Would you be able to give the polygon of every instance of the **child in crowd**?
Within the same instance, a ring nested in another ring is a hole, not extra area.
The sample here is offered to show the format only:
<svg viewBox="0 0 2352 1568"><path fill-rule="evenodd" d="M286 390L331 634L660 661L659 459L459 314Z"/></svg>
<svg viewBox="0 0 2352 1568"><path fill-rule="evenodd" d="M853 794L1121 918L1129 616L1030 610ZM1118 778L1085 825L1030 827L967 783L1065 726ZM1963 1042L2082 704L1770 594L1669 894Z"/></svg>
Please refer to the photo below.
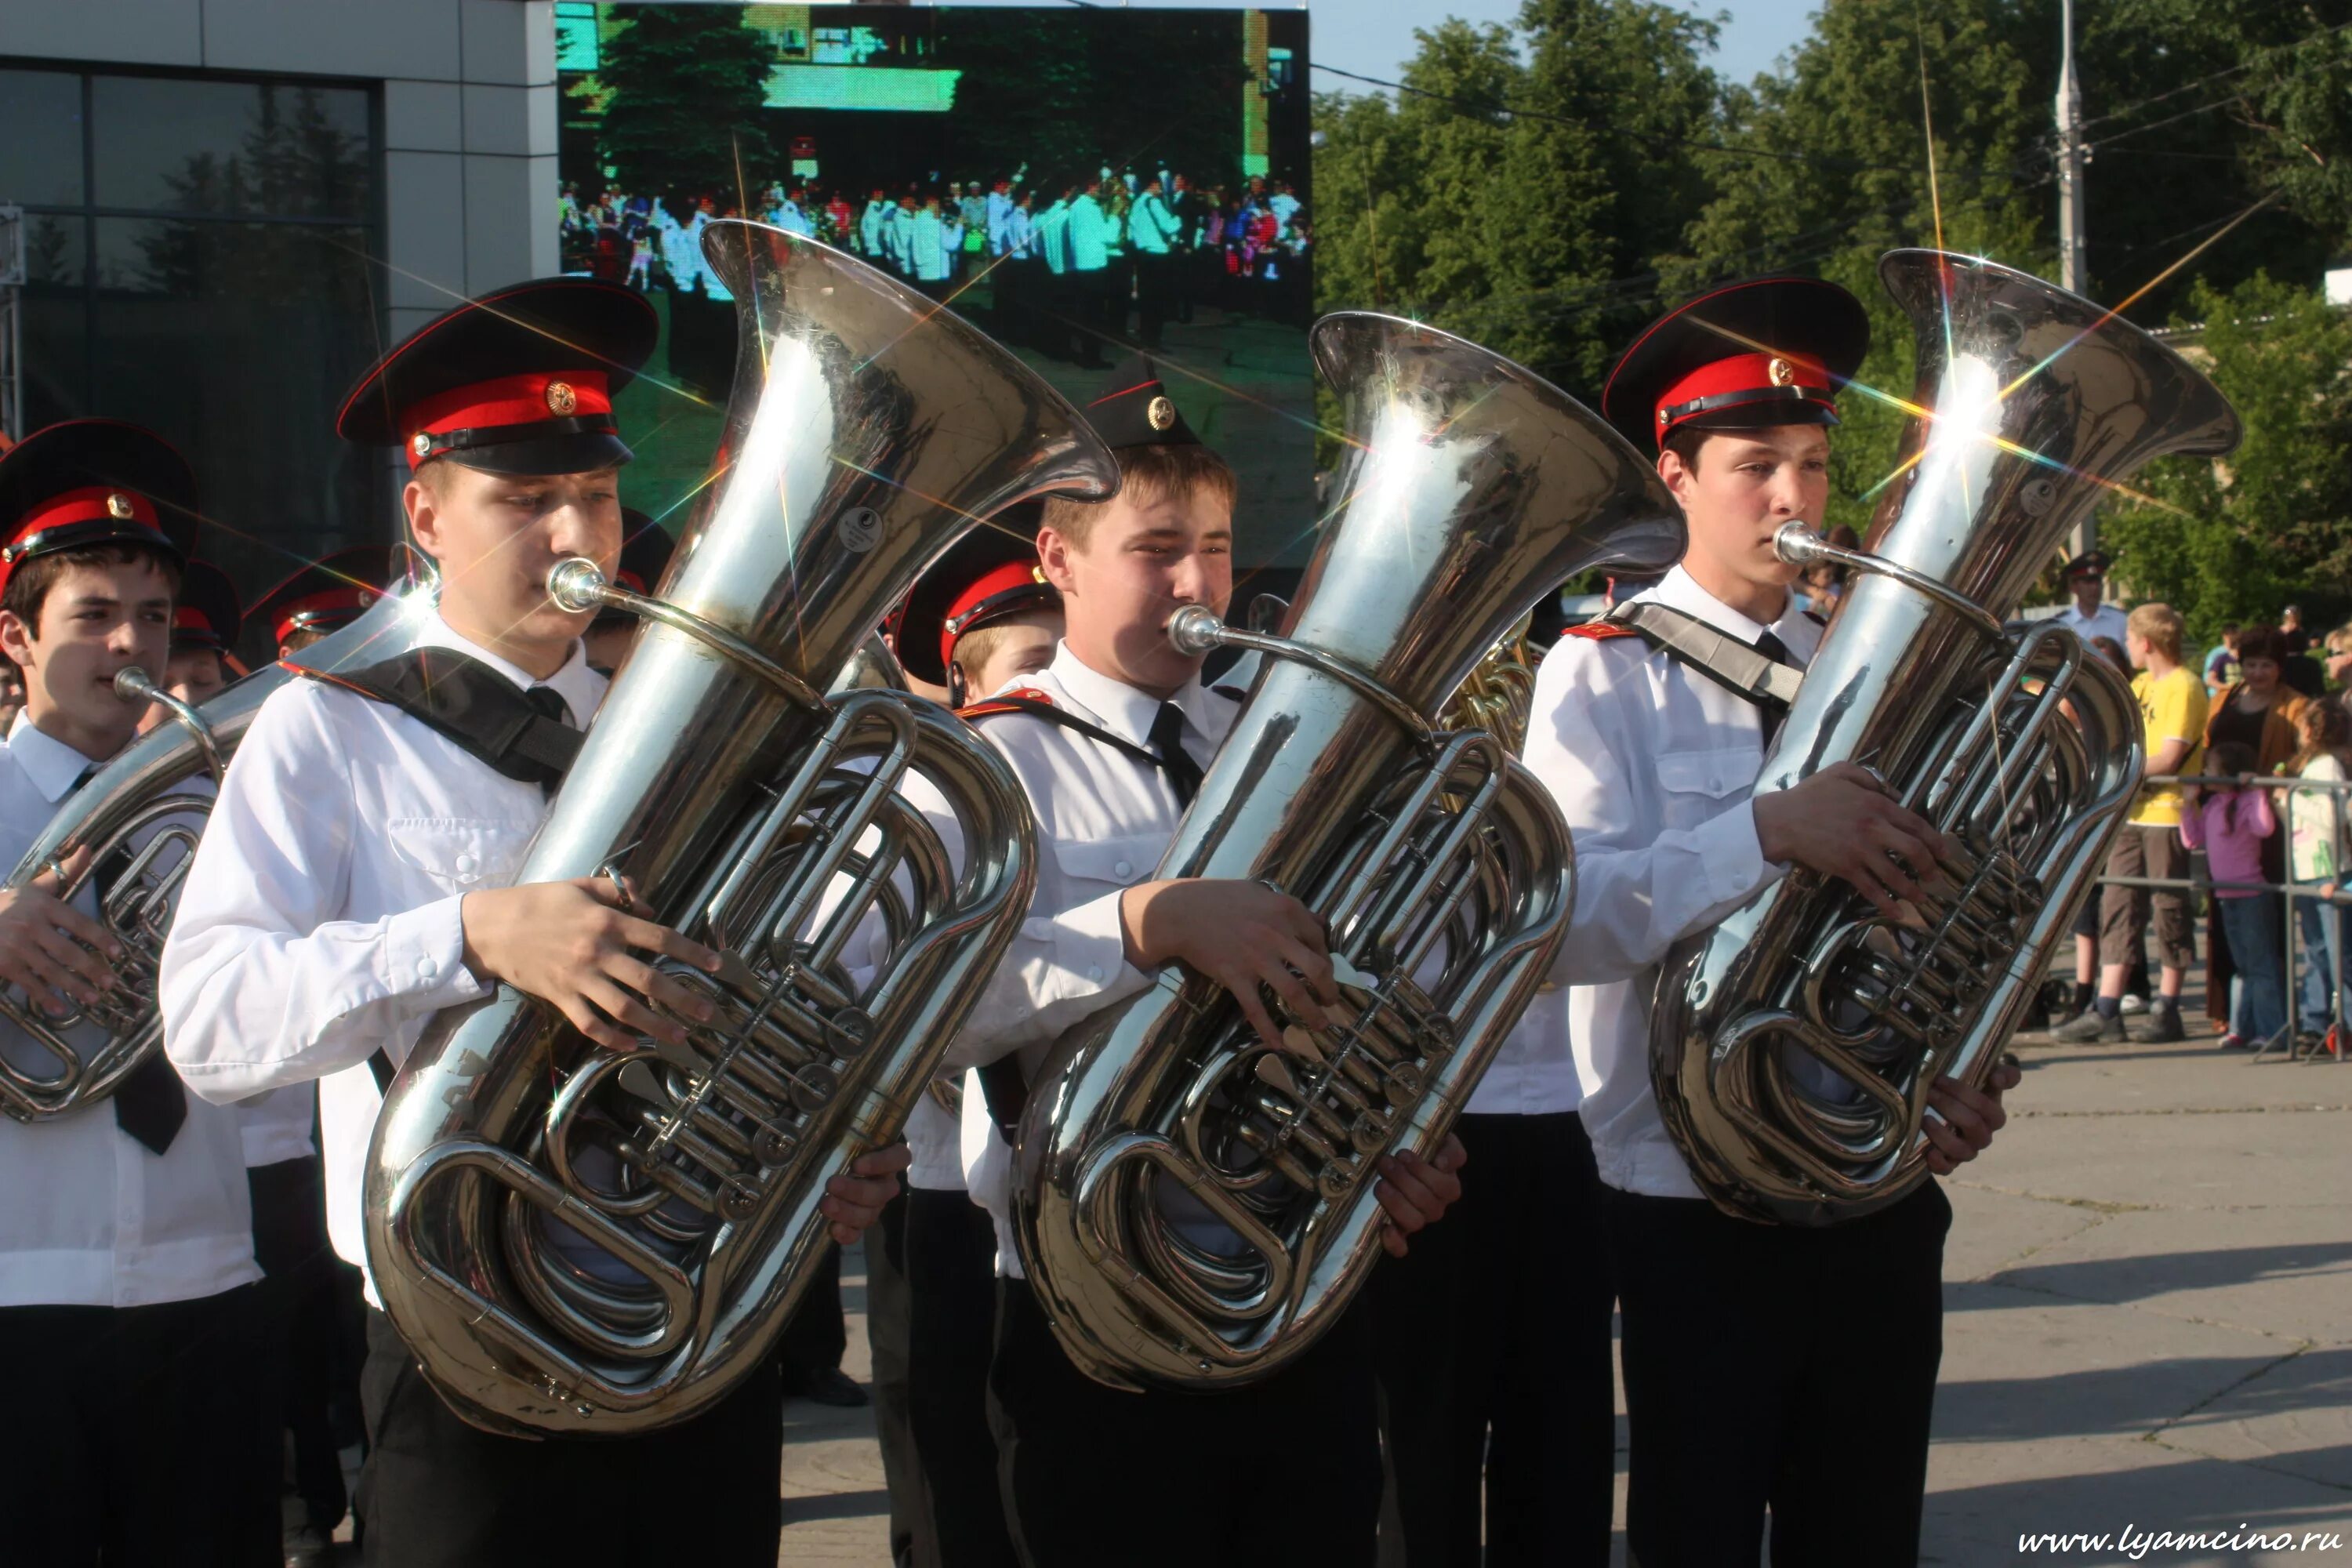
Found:
<svg viewBox="0 0 2352 1568"><path fill-rule="evenodd" d="M2336 991L2342 970L2346 930L2345 910L2326 901L2336 894L2348 858L2345 795L2327 786L2352 779L2352 716L2340 702L2306 702L2296 718L2301 747L2288 770L2314 786L2287 792L2288 869L2291 881L2312 889L2313 897L2294 899L2305 963L2302 977L2299 1027L2316 1041L2334 1027Z"/></svg>
<svg viewBox="0 0 2352 1568"><path fill-rule="evenodd" d="M2276 831L2277 823L2264 787L2232 784L2208 786L2183 810L2179 830L2188 849L2206 851L2218 910L2242 984L2242 1005L2232 1011L2232 1027L2220 1042L2224 1049L2258 1046L2278 1032L2284 1024L2283 940L2279 900L2247 885L2263 881L2261 843ZM2254 749L2236 741L2212 746L2207 771L2213 776L2249 780L2257 771Z"/></svg>

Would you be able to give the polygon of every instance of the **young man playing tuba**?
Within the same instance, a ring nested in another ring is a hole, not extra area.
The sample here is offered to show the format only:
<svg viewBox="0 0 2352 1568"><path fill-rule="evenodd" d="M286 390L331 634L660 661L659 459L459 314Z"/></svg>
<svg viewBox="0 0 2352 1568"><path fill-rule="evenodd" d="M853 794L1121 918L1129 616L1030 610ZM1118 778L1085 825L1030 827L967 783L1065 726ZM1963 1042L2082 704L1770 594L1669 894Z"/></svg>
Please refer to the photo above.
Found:
<svg viewBox="0 0 2352 1568"><path fill-rule="evenodd" d="M1822 1229L1757 1223L1718 1211L1705 1196L1662 1118L1650 1077L1652 999L1670 947L1710 928L1796 868L1848 883L1890 920L1927 900L1942 837L1862 766L1838 762L1785 791L1752 793L1787 699L1756 695L1773 665L1801 672L1820 645L1823 626L1796 607L1774 537L1790 521L1822 526L1835 391L1859 367L1868 342L1861 303L1834 284L1769 278L1718 289L1654 323L1621 358L1605 386L1601 412L1638 444L1648 444L1689 525L1684 561L1636 600L1717 635L1675 645L1613 619L1571 629L1539 668L1525 758L1561 806L1577 848L1576 911L1553 978L1570 984L1567 1014L1616 1266L1631 1442L1628 1542L1644 1568L1754 1568L1769 1509L1775 1563L1909 1563L1916 1556L1940 1338L1940 1267L1950 1207L1932 1181L1885 1209ZM2016 1076L2006 1067L1982 1092L1946 1079L1929 1089L1928 1169L1943 1174L1979 1152L2003 1121L2000 1095ZM1850 1425L1854 1368L1866 1366L1874 1415L1868 1441L1855 1442Z"/></svg>

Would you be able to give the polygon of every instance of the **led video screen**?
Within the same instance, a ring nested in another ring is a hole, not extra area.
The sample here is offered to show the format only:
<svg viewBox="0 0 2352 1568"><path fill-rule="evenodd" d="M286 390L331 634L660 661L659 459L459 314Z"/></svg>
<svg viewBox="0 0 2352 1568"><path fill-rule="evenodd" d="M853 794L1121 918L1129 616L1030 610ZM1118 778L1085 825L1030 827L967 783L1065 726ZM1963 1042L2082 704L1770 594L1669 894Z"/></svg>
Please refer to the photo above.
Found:
<svg viewBox="0 0 2352 1568"><path fill-rule="evenodd" d="M700 232L719 217L748 216L810 235L887 270L1004 342L1079 405L1107 392L1109 373L1136 351L1150 352L1188 421L1238 471L1237 554L1243 568L1300 563L1314 508L1313 385L1307 345L1313 258L1306 14L1295 11L1042 9L753 5L740 6L566 3L555 6L562 123L560 223L565 270L604 277L646 292L663 319L663 341L646 376L622 396L621 419L639 457L623 479L625 501L659 517L680 510L707 474L733 367L733 303L701 262Z"/></svg>

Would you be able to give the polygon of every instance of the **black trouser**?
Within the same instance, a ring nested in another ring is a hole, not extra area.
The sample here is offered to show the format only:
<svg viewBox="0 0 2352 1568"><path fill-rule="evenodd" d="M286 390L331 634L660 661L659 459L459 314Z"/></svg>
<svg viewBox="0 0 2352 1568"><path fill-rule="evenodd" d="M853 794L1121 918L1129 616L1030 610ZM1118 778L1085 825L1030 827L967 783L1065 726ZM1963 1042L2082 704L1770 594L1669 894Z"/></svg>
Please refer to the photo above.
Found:
<svg viewBox="0 0 2352 1568"><path fill-rule="evenodd" d="M787 1387L797 1382L804 1385L808 1374L841 1367L847 1343L845 1315L840 1289L840 1250L837 1243L828 1243L802 1298L778 1338L776 1352L782 1364Z"/></svg>
<svg viewBox="0 0 2352 1568"><path fill-rule="evenodd" d="M1016 1560L999 1486L996 1442L989 1425L988 1392L995 1316L995 1235L990 1216L963 1192L915 1188L907 1194L906 1263L910 1300L911 1423L935 1533L935 1556L928 1560L950 1568L1009 1568Z"/></svg>
<svg viewBox="0 0 2352 1568"><path fill-rule="evenodd" d="M1630 1438L1629 1549L1641 1568L1755 1568L1768 1508L1775 1568L1878 1568L1916 1562L1934 1392L1941 1350L1941 1262L1950 1205L1932 1182L1892 1208L1822 1229L1762 1225L1723 1215L1703 1200L1653 1198L1607 1189L1604 1199L1616 1264Z"/></svg>
<svg viewBox="0 0 2352 1568"><path fill-rule="evenodd" d="M1088 1380L1064 1354L1026 1281L1001 1280L996 1354L991 1375L992 1419L997 1432L1005 1496L1021 1559L1032 1568L1095 1568L1114 1561L1126 1568L1224 1568L1369 1565L1373 1560L1381 1481L1368 1312L1352 1311L1289 1368L1263 1382L1216 1394L1118 1392Z"/></svg>
<svg viewBox="0 0 2352 1568"><path fill-rule="evenodd" d="M1383 1259L1370 1282L1392 1483L1409 1568L1499 1568L1509 1563L1606 1564L1611 1543L1615 1437L1611 1283L1598 1179L1589 1142L1577 1114L1462 1116L1455 1129L1469 1156L1463 1194L1441 1223L1416 1235L1404 1259Z"/></svg>
<svg viewBox="0 0 2352 1568"><path fill-rule="evenodd" d="M490 1435L461 1420L435 1394L383 1313L371 1310L362 1392L372 1450L358 1489L366 1563L398 1568L506 1568L527 1563L561 1563L565 1568L643 1568L651 1563L693 1563L698 1568L774 1568L779 1549L782 1396L772 1355L716 1406L692 1420L635 1437L524 1439Z"/></svg>
<svg viewBox="0 0 2352 1568"><path fill-rule="evenodd" d="M315 1530L331 1534L342 1519L349 1501L330 1415L341 1363L337 1343L343 1295L359 1293L359 1274L333 1253L327 1230L320 1163L314 1155L248 1170L257 1259L268 1277L262 1283L262 1357L278 1381L278 1407L293 1444L295 1489Z"/></svg>
<svg viewBox="0 0 2352 1568"><path fill-rule="evenodd" d="M1171 273L1179 258L1170 254L1138 251L1135 259L1139 337L1147 347L1160 347L1162 328L1171 310L1172 283Z"/></svg>
<svg viewBox="0 0 2352 1568"><path fill-rule="evenodd" d="M864 1233L866 1330L870 1352L872 1406L889 1504L889 1551L896 1568L931 1568L939 1560L928 1489L914 1438L909 1410L913 1394L909 1361L911 1300L905 1258L908 1194L902 1184L899 1194L884 1207L877 1223Z"/></svg>
<svg viewBox="0 0 2352 1568"><path fill-rule="evenodd" d="M281 1470L275 1408L255 1395L262 1384L257 1289L249 1285L207 1298L127 1309L73 1306L0 1307L0 1346L5 1346L7 1394L0 1422L0 1559L15 1568L256 1568L281 1561L278 1495Z"/></svg>

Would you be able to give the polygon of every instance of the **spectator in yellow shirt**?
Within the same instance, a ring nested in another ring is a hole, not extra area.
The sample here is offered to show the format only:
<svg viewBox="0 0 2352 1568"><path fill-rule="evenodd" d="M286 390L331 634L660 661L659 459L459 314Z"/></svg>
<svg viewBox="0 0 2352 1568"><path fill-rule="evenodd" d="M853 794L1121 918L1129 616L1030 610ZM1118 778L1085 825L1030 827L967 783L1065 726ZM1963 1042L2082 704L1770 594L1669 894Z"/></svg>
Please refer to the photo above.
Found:
<svg viewBox="0 0 2352 1568"><path fill-rule="evenodd" d="M2169 1042L2185 1038L2178 1009L2186 970L2194 959L2186 891L2108 885L2101 890L2099 993L2091 1010L2056 1031L2056 1037L2072 1043ZM2132 684L2141 710L2149 775L2194 773L2201 757L2209 698L2199 678L2180 663L2183 622L2166 604L2147 604L2131 611L2127 623L2126 653L2139 672ZM2183 790L2178 786L2145 786L2110 856L2105 873L2112 878L2186 879L2189 863L2179 835ZM2134 1036L2127 1036L2119 1009L2132 952L2141 945L2152 916L2161 964L2159 994Z"/></svg>

